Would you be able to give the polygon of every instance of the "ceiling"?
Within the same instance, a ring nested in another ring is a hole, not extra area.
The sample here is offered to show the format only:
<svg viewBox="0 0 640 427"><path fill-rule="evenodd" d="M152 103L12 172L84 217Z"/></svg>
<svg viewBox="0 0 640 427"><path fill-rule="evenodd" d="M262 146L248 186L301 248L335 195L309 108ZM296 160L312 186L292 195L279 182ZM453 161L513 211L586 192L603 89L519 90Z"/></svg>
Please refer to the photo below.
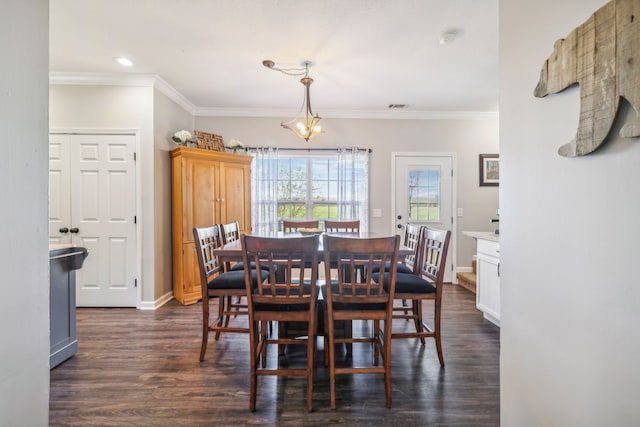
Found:
<svg viewBox="0 0 640 427"><path fill-rule="evenodd" d="M498 0L91 0L50 0L50 71L61 74L78 73L157 75L186 99L197 114L259 116L275 111L294 116L302 103L303 89L298 77L287 76L264 67L262 61L269 58L282 68L299 67L305 59L313 62L309 75L314 79L311 89L313 111L323 117L369 117L391 113L395 115L489 113L498 112ZM440 44L441 33L456 30L457 35L450 43ZM135 63L126 69L112 59L123 55ZM389 111L388 104L408 104L408 109Z"/></svg>

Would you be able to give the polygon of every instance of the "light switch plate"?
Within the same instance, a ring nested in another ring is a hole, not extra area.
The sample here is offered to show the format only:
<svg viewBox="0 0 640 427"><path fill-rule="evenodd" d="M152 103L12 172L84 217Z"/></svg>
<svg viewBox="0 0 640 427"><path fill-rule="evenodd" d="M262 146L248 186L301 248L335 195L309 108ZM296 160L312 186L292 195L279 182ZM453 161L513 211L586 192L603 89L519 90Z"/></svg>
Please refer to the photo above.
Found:
<svg viewBox="0 0 640 427"><path fill-rule="evenodd" d="M380 208L374 208L372 211L372 217L375 218L381 218L382 216L382 209Z"/></svg>
<svg viewBox="0 0 640 427"><path fill-rule="evenodd" d="M463 217L463 208L457 208L457 217Z"/></svg>

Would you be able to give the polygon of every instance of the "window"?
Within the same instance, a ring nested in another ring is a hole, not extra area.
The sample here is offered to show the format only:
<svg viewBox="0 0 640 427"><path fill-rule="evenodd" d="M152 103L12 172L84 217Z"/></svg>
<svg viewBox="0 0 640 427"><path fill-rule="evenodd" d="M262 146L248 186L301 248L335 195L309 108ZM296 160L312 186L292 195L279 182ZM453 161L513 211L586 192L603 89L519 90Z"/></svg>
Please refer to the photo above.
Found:
<svg viewBox="0 0 640 427"><path fill-rule="evenodd" d="M272 223L280 224L283 219L317 219L321 221L327 219L361 219L361 229L365 230L368 214L368 154L359 150L345 150L341 152L328 154L282 154L272 149L268 156L257 151L253 174L254 231L263 233L274 230ZM275 181L275 188L270 185Z"/></svg>
<svg viewBox="0 0 640 427"><path fill-rule="evenodd" d="M440 168L434 167L430 167L425 169L409 169L408 203L409 221L440 221Z"/></svg>

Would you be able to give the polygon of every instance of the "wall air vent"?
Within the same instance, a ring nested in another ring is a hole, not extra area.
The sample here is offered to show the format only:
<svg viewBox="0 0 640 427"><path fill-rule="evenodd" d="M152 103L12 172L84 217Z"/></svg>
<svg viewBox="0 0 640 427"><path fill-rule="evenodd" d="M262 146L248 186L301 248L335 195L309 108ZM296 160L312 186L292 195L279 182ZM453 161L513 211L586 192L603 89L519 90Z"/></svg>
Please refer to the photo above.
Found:
<svg viewBox="0 0 640 427"><path fill-rule="evenodd" d="M410 106L407 104L389 104L388 107L390 109L406 109Z"/></svg>

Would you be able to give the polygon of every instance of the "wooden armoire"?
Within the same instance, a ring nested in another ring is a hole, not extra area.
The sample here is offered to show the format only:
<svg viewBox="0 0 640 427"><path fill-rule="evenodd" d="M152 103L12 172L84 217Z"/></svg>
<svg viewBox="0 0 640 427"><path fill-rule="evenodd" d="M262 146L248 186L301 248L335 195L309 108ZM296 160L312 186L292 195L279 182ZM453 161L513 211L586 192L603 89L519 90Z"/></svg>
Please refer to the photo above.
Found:
<svg viewBox="0 0 640 427"><path fill-rule="evenodd" d="M181 304L193 304L201 298L201 287L192 229L196 227L207 227L213 225L238 221L242 233L251 233L251 189L250 168L252 157L248 156L193 148L179 147L171 151L172 163L172 212L173 244L173 284L174 296Z"/></svg>

